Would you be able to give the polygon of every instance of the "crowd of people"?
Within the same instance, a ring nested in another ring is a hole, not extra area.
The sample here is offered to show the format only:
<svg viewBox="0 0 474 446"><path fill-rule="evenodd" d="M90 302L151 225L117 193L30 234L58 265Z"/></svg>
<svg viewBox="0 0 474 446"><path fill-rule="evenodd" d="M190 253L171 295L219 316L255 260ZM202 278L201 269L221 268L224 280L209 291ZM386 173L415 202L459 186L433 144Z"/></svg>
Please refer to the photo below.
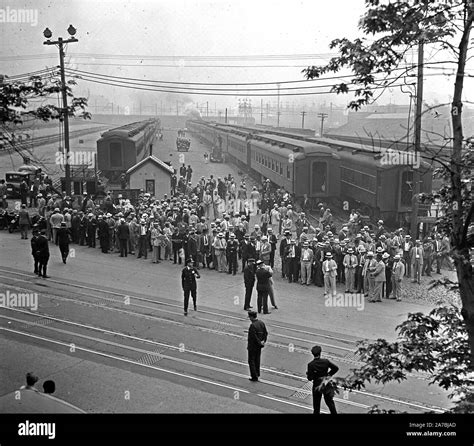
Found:
<svg viewBox="0 0 474 446"><path fill-rule="evenodd" d="M225 178L203 177L193 187L191 183L192 167L183 165L179 170L175 190L159 199L146 193L140 195L135 205L120 195L115 200L109 192L100 206L85 193L80 204L58 194L38 194L36 198L40 220L35 226L35 243L42 229L43 236L59 246L65 264L70 243L94 248L98 245L104 254L117 253L122 257L131 255L157 263L167 261L184 265L189 258L196 269L206 268L233 275L244 271L250 260L255 271L257 262L262 263L272 274L276 266L287 282L324 287L325 296L336 294L336 284L344 285L346 293L364 293L369 302L380 302L383 297L401 300L403 278L410 278L419 284L422 275L431 276L434 265L438 275L443 263L453 269L448 236L433 232L423 240L415 239L403 228L389 232L380 219L377 227L371 228L364 224L358 211L352 210L346 223L338 231L330 207L321 203L317 216L308 216L307 196L297 206L291 195L282 189L272 189L268 180L259 188L253 185L249 194L244 177L239 183L230 174ZM30 221L21 221L22 238L26 238ZM276 308L273 291L273 279L269 279L269 293L272 304ZM46 275L44 263L40 275ZM251 215L257 223L250 225Z"/></svg>

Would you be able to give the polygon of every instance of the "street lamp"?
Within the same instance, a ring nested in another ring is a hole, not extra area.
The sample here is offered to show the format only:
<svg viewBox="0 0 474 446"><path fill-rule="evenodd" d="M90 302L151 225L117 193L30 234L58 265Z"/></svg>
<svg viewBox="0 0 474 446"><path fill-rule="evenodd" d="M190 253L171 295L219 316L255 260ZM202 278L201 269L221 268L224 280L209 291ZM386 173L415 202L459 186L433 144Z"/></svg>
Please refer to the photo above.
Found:
<svg viewBox="0 0 474 446"><path fill-rule="evenodd" d="M48 40L42 43L46 45L57 45L59 49L61 79L64 123L64 144L66 153L65 162L65 177L66 195L71 195L71 180L69 160L69 152L70 148L69 143L69 121L67 99L67 89L64 70L64 44L76 42L79 41L74 36L77 31L73 25L69 25L67 30L71 37L68 39L64 39L60 37L55 41L50 40L53 34L49 28L46 28L43 32L44 37Z"/></svg>

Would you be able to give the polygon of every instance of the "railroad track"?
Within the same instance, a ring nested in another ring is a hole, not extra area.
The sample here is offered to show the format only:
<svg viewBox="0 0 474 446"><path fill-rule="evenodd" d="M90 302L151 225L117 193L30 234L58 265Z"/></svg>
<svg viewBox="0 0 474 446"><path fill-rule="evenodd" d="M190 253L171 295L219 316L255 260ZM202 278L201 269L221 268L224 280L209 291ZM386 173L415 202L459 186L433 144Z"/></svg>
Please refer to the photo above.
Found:
<svg viewBox="0 0 474 446"><path fill-rule="evenodd" d="M225 313L205 308L185 319L182 315L181 306L163 299L155 300L139 296L131 296L121 292L101 289L85 285L54 280L43 281L39 278L36 285L31 274L15 272L5 268L0 268L0 280L11 288L29 291L35 286L40 288L42 300L48 302L46 309L49 314L17 309L2 309L2 332L23 338L40 341L50 346L68 346L74 343L76 350L91 355L137 366L154 369L158 372L238 392L255 395L255 388L248 384L247 363L235 354L245 343L248 320L238 315ZM305 377L294 371L293 362L307 363L308 348L316 342L323 344L329 356L347 366L357 364L357 359L350 356L354 353L355 340L288 324L266 321L271 333L272 341L267 344L265 364L279 364L262 367L262 372L265 376L258 388L257 399L278 401L286 411L307 411L312 410L310 388ZM376 402L401 411L420 412L430 411L443 412L444 408L406 398L395 397L375 391L359 391L336 399L342 412L365 412ZM175 341L186 331L190 331L193 339L198 332L205 336L212 335L214 343L204 350L200 344L192 345L193 341L187 341L185 348ZM153 336L150 328L141 334L133 327L143 327L146 323L166 329L157 342L156 332ZM74 305L74 320L65 318L56 313L68 305ZM92 308L100 323L90 323L89 318ZM41 292L45 284L53 282L55 286ZM210 350L219 345L224 354ZM288 350L288 344L294 345L290 356ZM169 342L161 337L170 337ZM79 320L82 316L87 322Z"/></svg>

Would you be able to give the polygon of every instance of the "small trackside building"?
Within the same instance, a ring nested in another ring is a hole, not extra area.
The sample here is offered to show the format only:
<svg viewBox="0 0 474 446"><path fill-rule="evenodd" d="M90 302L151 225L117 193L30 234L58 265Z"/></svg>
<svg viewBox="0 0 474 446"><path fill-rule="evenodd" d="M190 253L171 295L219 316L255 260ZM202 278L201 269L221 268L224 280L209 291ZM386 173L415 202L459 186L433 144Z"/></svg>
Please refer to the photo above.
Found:
<svg viewBox="0 0 474 446"><path fill-rule="evenodd" d="M141 189L144 193L148 193L161 199L165 193L170 197L171 187L171 176L175 170L163 161L152 155L144 159L127 170L126 174L129 180L129 189Z"/></svg>

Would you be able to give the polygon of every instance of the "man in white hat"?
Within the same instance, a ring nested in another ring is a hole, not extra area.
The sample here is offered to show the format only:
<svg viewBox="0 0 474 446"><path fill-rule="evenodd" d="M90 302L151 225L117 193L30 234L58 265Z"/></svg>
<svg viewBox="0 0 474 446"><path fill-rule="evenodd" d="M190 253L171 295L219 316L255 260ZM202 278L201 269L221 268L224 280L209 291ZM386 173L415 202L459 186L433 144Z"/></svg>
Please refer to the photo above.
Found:
<svg viewBox="0 0 474 446"><path fill-rule="evenodd" d="M300 268L301 272L300 271L301 277L301 284L304 285L309 286L311 282L312 272L312 265L314 254L313 250L309 246L309 242L305 241L301 250L300 264L301 264Z"/></svg>
<svg viewBox="0 0 474 446"><path fill-rule="evenodd" d="M236 239L236 235L233 233L229 233L229 240L227 241L226 252L226 257L228 265L228 274L236 275L237 267L237 261L239 249L239 243Z"/></svg>
<svg viewBox="0 0 474 446"><path fill-rule="evenodd" d="M405 266L401 259L400 255L396 254L394 257L394 261L392 269L392 278L391 276L392 284L393 296L397 301L401 301L402 287L402 280L404 276L405 272Z"/></svg>
<svg viewBox="0 0 474 446"><path fill-rule="evenodd" d="M357 265L357 258L352 247L349 247L344 257L343 261L343 265L345 269L345 288L346 286L345 292L350 293L355 292L355 269Z"/></svg>
<svg viewBox="0 0 474 446"><path fill-rule="evenodd" d="M336 293L336 283L337 265L333 258L332 254L328 251L325 256L325 259L322 265L322 267L324 278L324 285L325 289L324 296L328 296L330 294L335 297Z"/></svg>
<svg viewBox="0 0 474 446"><path fill-rule="evenodd" d="M372 299L368 299L369 302L382 302L382 295L384 283L386 282L385 268L385 264L382 259L382 254L378 252L377 257L377 261L375 269L372 274L374 280L374 285L375 283L373 297Z"/></svg>
<svg viewBox="0 0 474 446"><path fill-rule="evenodd" d="M374 297L375 281L373 276L377 263L374 257L374 253L370 250L367 254L366 259L363 270L363 274L365 282L367 285L364 296L369 296L369 301L373 301Z"/></svg>
<svg viewBox="0 0 474 446"><path fill-rule="evenodd" d="M215 253L217 262L217 268L219 272L226 272L227 265L226 258L226 253L227 243L222 232L219 232L213 243Z"/></svg>
<svg viewBox="0 0 474 446"><path fill-rule="evenodd" d="M413 283L417 283L420 284L421 278L421 273L423 269L423 257L424 255L423 248L421 245L421 240L416 240L415 245L411 250L410 255L411 267L413 271Z"/></svg>
<svg viewBox="0 0 474 446"><path fill-rule="evenodd" d="M58 230L61 226L61 224L64 220L64 216L60 213L60 209L59 208L55 208L53 213L50 218L50 224L52 228L53 237L53 241L57 246L57 232Z"/></svg>
<svg viewBox="0 0 474 446"><path fill-rule="evenodd" d="M268 237L264 234L261 238L260 253L259 257L266 265L270 265L270 258L272 250L272 247L268 240Z"/></svg>

